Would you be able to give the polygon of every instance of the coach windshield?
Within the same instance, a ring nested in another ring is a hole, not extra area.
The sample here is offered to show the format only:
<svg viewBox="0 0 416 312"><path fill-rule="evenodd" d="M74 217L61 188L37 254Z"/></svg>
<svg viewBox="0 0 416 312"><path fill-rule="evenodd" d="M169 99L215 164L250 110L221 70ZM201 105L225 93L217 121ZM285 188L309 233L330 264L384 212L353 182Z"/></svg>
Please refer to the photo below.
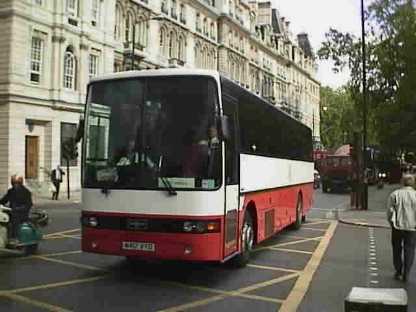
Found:
<svg viewBox="0 0 416 312"><path fill-rule="evenodd" d="M160 77L120 79L94 82L90 86L86 114L87 137L85 145L83 185L88 188L121 189L197 189L212 190L218 188L221 182L221 146L218 136L217 122L218 118L218 93L215 81L211 78L198 76L183 76L181 77Z"/></svg>

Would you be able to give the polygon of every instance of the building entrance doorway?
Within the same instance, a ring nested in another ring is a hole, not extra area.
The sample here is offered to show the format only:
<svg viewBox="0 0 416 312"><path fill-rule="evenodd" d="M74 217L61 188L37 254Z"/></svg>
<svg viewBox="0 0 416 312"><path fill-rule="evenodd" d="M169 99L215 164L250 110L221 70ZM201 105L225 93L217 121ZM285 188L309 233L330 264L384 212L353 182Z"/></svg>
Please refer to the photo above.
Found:
<svg viewBox="0 0 416 312"><path fill-rule="evenodd" d="M37 136L26 136L26 141L25 145L26 147L25 152L26 150L25 161L25 175L26 179L36 179L38 178L39 166L39 137Z"/></svg>

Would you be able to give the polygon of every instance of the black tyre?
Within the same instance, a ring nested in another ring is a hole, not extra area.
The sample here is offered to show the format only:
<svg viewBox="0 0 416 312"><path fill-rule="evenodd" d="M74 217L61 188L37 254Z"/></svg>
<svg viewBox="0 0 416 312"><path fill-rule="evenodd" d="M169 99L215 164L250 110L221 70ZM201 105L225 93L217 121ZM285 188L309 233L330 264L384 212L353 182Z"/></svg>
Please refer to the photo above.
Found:
<svg viewBox="0 0 416 312"><path fill-rule="evenodd" d="M254 230L252 218L249 212L246 211L242 228L241 236L242 250L240 254L233 258L233 264L237 267L242 267L246 266L249 260L251 252L254 246Z"/></svg>
<svg viewBox="0 0 416 312"><path fill-rule="evenodd" d="M296 208L296 220L294 224L293 225L293 229L297 230L301 228L302 223L303 215L302 217L303 209L303 205L302 198L303 197L299 196L298 197Z"/></svg>
<svg viewBox="0 0 416 312"><path fill-rule="evenodd" d="M322 189L323 193L327 193L328 192L328 188L327 184L323 182L322 185Z"/></svg>

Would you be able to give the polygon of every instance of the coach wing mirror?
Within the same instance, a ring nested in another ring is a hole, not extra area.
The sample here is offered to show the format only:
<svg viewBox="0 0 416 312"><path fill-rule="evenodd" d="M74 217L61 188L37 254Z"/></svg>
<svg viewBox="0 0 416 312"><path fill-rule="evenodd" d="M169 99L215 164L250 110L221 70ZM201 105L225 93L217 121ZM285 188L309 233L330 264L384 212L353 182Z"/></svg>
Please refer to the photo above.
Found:
<svg viewBox="0 0 416 312"><path fill-rule="evenodd" d="M84 124L85 126L84 118L85 117L81 116L78 124L76 133L75 140L76 143L80 142L84 135Z"/></svg>
<svg viewBox="0 0 416 312"><path fill-rule="evenodd" d="M224 115L220 118L221 133L222 137L225 141L229 141L231 139L230 126L230 120L228 116Z"/></svg>

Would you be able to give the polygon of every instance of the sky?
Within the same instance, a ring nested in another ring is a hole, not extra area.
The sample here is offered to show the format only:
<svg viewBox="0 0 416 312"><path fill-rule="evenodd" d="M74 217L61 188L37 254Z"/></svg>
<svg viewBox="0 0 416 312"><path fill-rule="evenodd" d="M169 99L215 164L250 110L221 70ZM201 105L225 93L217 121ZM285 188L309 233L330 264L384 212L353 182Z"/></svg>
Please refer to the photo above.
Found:
<svg viewBox="0 0 416 312"><path fill-rule="evenodd" d="M281 15L289 19L291 32L295 35L301 32L307 32L315 53L317 52L321 44L325 39L325 33L332 27L340 31L346 31L351 32L358 36L361 34L360 9L360 0L272 0L272 6L278 9ZM333 73L331 69L331 62L318 61L318 71L317 78L322 84L322 86L330 86L336 88L341 86L346 83L349 77L349 73L345 72L338 74Z"/></svg>

